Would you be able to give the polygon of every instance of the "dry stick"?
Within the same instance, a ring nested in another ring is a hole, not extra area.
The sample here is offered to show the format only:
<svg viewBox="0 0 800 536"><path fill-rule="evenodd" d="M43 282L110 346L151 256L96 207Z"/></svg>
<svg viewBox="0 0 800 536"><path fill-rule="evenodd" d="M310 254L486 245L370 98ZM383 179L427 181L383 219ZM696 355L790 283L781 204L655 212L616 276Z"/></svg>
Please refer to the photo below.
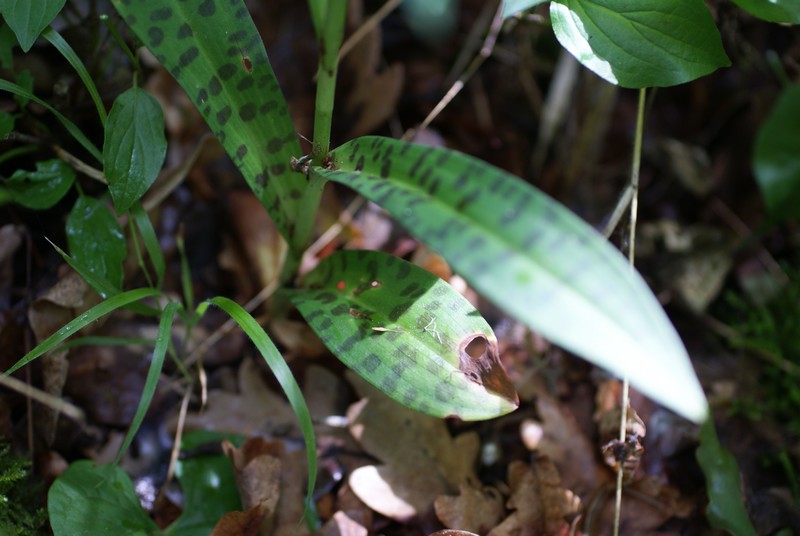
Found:
<svg viewBox="0 0 800 536"><path fill-rule="evenodd" d="M631 272L634 268L635 254L635 239L638 214L638 201L639 173L641 161L641 151L643 132L644 109L646 93L646 89L642 88L639 92L639 96L636 127L630 183L631 200L630 213L629 248L628 254ZM619 532L621 509L623 474L623 464L618 459L613 536L618 536ZM629 403L629 382L627 375L623 378L619 440L623 445L626 440L626 433L627 411Z"/></svg>
<svg viewBox="0 0 800 536"><path fill-rule="evenodd" d="M35 400L61 413L79 421L83 421L85 417L83 410L65 400L32 386L11 376L0 375L0 386L6 387L18 392L24 396L30 401ZM27 371L31 368L27 366Z"/></svg>
<svg viewBox="0 0 800 536"><path fill-rule="evenodd" d="M405 141L412 139L415 133L428 127L433 120L435 119L463 88L465 84L475 73L485 60L491 56L498 36L503 24L503 5L501 1L492 20L489 30L478 55L474 59L439 102L418 127L408 130L402 138Z"/></svg>

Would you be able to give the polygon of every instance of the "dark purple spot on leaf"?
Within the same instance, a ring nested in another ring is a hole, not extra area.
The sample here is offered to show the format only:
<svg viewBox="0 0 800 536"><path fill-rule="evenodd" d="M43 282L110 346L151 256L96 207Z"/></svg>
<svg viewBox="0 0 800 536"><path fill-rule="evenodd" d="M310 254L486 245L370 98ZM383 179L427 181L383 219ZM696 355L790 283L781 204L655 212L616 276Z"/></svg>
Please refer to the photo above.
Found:
<svg viewBox="0 0 800 536"><path fill-rule="evenodd" d="M363 155L359 157L359 158L354 169L356 170L354 171L360 172L363 168L365 164L365 159Z"/></svg>
<svg viewBox="0 0 800 536"><path fill-rule="evenodd" d="M275 137L268 141L266 148L268 153L273 154L279 152L283 146L284 142L280 137Z"/></svg>
<svg viewBox="0 0 800 536"><path fill-rule="evenodd" d="M297 200L301 198L302 194L300 190L296 188L292 188L289 193L290 198Z"/></svg>
<svg viewBox="0 0 800 536"><path fill-rule="evenodd" d="M390 375L383 378L380 383L380 387L384 392L389 393L394 393L397 388L398 382L399 381L397 377L392 375Z"/></svg>
<svg viewBox="0 0 800 536"><path fill-rule="evenodd" d="M213 0L204 0L200 5L198 9L199 14L204 17L210 17L214 15L216 11L216 6Z"/></svg>
<svg viewBox="0 0 800 536"><path fill-rule="evenodd" d="M201 89L198 94L198 95L197 99L199 103L203 103L208 100L208 93L205 89Z"/></svg>
<svg viewBox="0 0 800 536"><path fill-rule="evenodd" d="M163 42L164 34L160 27L153 26L148 29L148 37L150 40L150 44L154 47L158 47Z"/></svg>
<svg viewBox="0 0 800 536"><path fill-rule="evenodd" d="M417 390L412 387L407 387L403 393L402 400L403 404L407 406L411 406L418 396Z"/></svg>
<svg viewBox="0 0 800 536"><path fill-rule="evenodd" d="M273 176L281 175L282 174L286 172L287 166L284 164L279 164L281 163L277 164L274 164L269 167L269 173Z"/></svg>
<svg viewBox="0 0 800 536"><path fill-rule="evenodd" d="M391 165L391 161L387 159L383 163L381 167L380 174L381 178L386 178L389 176Z"/></svg>
<svg viewBox="0 0 800 536"><path fill-rule="evenodd" d="M248 151L248 147L244 144L241 144L237 149L235 154L237 159L242 160L246 156Z"/></svg>
<svg viewBox="0 0 800 536"><path fill-rule="evenodd" d="M221 80L226 81L232 77L236 72L236 66L230 63L226 63L221 66L218 70L218 75Z"/></svg>
<svg viewBox="0 0 800 536"><path fill-rule="evenodd" d="M324 331L330 328L333 324L332 320L329 318L323 318L317 325L317 330Z"/></svg>
<svg viewBox="0 0 800 536"><path fill-rule="evenodd" d="M239 108L239 115L242 120L246 122L252 121L257 115L257 106L253 103L248 103Z"/></svg>
<svg viewBox="0 0 800 536"><path fill-rule="evenodd" d="M208 86L209 91L212 96L218 96L222 90L222 86L220 80L213 74L210 80Z"/></svg>
<svg viewBox="0 0 800 536"><path fill-rule="evenodd" d="M347 304L342 303L330 310L330 314L334 316L339 316L349 314L350 308Z"/></svg>
<svg viewBox="0 0 800 536"><path fill-rule="evenodd" d="M379 368L381 364L380 358L374 353L369 353L362 361L362 365L367 372L373 372Z"/></svg>
<svg viewBox="0 0 800 536"><path fill-rule="evenodd" d="M247 32L243 30L239 30L229 35L228 39L230 43L237 43L242 40L247 36Z"/></svg>
<svg viewBox="0 0 800 536"><path fill-rule="evenodd" d="M177 38L180 40L189 37L193 36L193 32L191 28L188 24L184 23L179 27L177 34Z"/></svg>
<svg viewBox="0 0 800 536"><path fill-rule="evenodd" d="M436 385L435 391L435 398L441 402L450 402L454 395L454 391L453 386L447 383L441 382Z"/></svg>
<svg viewBox="0 0 800 536"><path fill-rule="evenodd" d="M231 116L232 111L230 106L226 106L216 114L216 119L219 124L223 126L227 123Z"/></svg>
<svg viewBox="0 0 800 536"><path fill-rule="evenodd" d="M171 18L173 13L171 8L166 7L164 8L158 9L151 12L150 17L150 21L165 21Z"/></svg>
<svg viewBox="0 0 800 536"><path fill-rule="evenodd" d="M363 339L362 333L357 333L345 339L337 349L339 353L347 353L351 351L355 345L357 343Z"/></svg>
<svg viewBox="0 0 800 536"><path fill-rule="evenodd" d="M264 103L259 107L259 113L264 114L268 114L278 106L277 102L275 101L268 101Z"/></svg>
<svg viewBox="0 0 800 536"><path fill-rule="evenodd" d="M199 50L196 46L192 46L180 55L178 65L182 68L186 67L199 56Z"/></svg>
<svg viewBox="0 0 800 536"><path fill-rule="evenodd" d="M267 175L263 173L258 173L254 178L254 180L255 184L261 187L265 187L267 182Z"/></svg>
<svg viewBox="0 0 800 536"><path fill-rule="evenodd" d="M234 15L237 20L242 20L249 17L249 14L246 8L240 8L240 9L236 11L235 15Z"/></svg>

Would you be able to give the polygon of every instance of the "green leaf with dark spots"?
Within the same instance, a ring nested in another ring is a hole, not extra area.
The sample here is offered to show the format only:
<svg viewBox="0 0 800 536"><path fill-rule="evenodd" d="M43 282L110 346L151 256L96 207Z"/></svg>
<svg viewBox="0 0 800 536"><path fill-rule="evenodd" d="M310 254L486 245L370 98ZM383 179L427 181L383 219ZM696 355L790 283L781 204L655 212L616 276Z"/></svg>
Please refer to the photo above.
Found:
<svg viewBox="0 0 800 536"><path fill-rule="evenodd" d="M470 303L445 282L427 271L394 256L372 251L340 251L323 260L315 269L304 277L301 290L292 291L292 300L314 331L339 359L373 385L404 406L438 417L454 416L466 420L488 419L508 413L518 406L518 397L499 361L496 339L490 327Z"/></svg>
<svg viewBox="0 0 800 536"><path fill-rule="evenodd" d="M62 161L57 159L36 162L36 171L18 170L3 184L11 195L11 201L31 209L38 210L48 209L61 200L71 187L75 179L75 174L72 168Z"/></svg>
<svg viewBox="0 0 800 536"><path fill-rule="evenodd" d="M550 5L552 25L558 41L587 68L609 82L623 87L636 88L672 86L694 80L730 63L723 49L720 36L708 9L701 0L553 0Z"/></svg>
<svg viewBox="0 0 800 536"><path fill-rule="evenodd" d="M0 0L0 14L16 35L23 52L28 52L44 29L53 21L65 4L66 0Z"/></svg>
<svg viewBox="0 0 800 536"><path fill-rule="evenodd" d="M160 104L144 90L134 87L124 92L115 99L106 124L103 151L103 161L104 171L116 210L121 215L140 199L156 179L164 161L167 145L164 133L164 117Z"/></svg>
<svg viewBox="0 0 800 536"><path fill-rule="evenodd" d="M103 534L157 535L162 533L140 504L132 483L125 471L115 464L99 466L88 460L81 460L71 464L68 469L55 480L49 490L47 503L50 521L54 535Z"/></svg>
<svg viewBox="0 0 800 536"><path fill-rule="evenodd" d="M76 202L67 219L66 228L69 250L72 257L111 283L117 288L121 288L123 279L123 262L126 256L126 243L124 235L115 216L104 202L85 196L80 196Z"/></svg>
<svg viewBox="0 0 800 536"><path fill-rule="evenodd" d="M800 85L794 85L784 90L766 121L762 125L756 139L753 163L753 170L767 209L775 223L791 217L800 217Z"/></svg>
<svg viewBox="0 0 800 536"><path fill-rule="evenodd" d="M270 64L262 41L242 0L190 0L178 2L165 2L161 0L113 0L113 4L130 27L183 87L233 161L241 171L251 188L267 209L282 234L291 243L298 209L306 184L305 175L291 171L291 156L300 157L300 148L287 106Z"/></svg>
<svg viewBox="0 0 800 536"><path fill-rule="evenodd" d="M707 411L706 401L681 340L658 302L642 278L630 268L626 259L591 227L554 200L514 176L474 158L451 150L416 145L378 137L364 137L351 141L332 152L335 170L312 168L312 172L348 186L389 211L414 236L441 254L473 287L522 322L559 345L621 376L629 377L634 386L666 406L693 420L702 421Z"/></svg>

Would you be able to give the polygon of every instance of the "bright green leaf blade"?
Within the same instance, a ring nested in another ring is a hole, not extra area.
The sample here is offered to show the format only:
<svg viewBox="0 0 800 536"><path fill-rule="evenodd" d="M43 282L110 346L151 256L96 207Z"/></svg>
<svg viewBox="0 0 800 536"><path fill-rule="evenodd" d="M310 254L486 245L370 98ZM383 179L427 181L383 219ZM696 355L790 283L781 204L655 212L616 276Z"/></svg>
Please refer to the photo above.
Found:
<svg viewBox="0 0 800 536"><path fill-rule="evenodd" d="M114 464L97 466L90 460L81 460L71 464L67 470L54 481L48 493L48 509L51 525L55 536L72 536L78 534L103 534L150 535L161 534L159 528L140 505L131 480L123 470Z"/></svg>
<svg viewBox="0 0 800 536"><path fill-rule="evenodd" d="M97 273L119 289L122 289L123 273L123 262L126 256L126 242L123 232L111 210L102 201L86 196L79 196L67 219L66 230L70 254L79 262L88 267L90 271Z"/></svg>
<svg viewBox="0 0 800 536"><path fill-rule="evenodd" d="M262 355L287 397L299 422L305 441L309 469L305 516L310 525L316 525L315 513L313 503L313 492L316 480L316 445L313 425L308 408L298 385L283 357L263 329L249 313L230 299L223 297L216 297L204 303L211 303L223 309L240 327L251 340Z"/></svg>
<svg viewBox="0 0 800 536"><path fill-rule="evenodd" d="M36 171L18 170L3 184L11 192L13 201L30 209L41 210L50 208L63 198L71 187L75 179L75 171L64 162L58 159L43 161L36 161Z"/></svg>
<svg viewBox="0 0 800 536"><path fill-rule="evenodd" d="M52 113L72 136L95 158L99 161L102 161L101 153L88 139L76 125L47 103L37 97L31 92L20 86L6 80L0 79L0 89L31 100L39 104Z"/></svg>
<svg viewBox="0 0 800 536"><path fill-rule="evenodd" d="M393 256L373 251L340 251L324 259L315 270L303 277L302 290L293 291L292 300L311 327L331 351L344 363L381 391L405 406L435 417L458 417L467 421L494 418L517 409L518 397L499 361L497 341L491 328L470 303L444 281L419 267Z"/></svg>
<svg viewBox="0 0 800 536"><path fill-rule="evenodd" d="M175 314L179 306L178 302L170 302L164 309L160 320L159 327L150 365L141 397L129 429L116 457L115 464L119 462L133 440L149 408L157 386L170 342L172 326Z"/></svg>
<svg viewBox="0 0 800 536"><path fill-rule="evenodd" d="M263 43L243 2L239 0L221 2L194 0L166 3L161 0L114 0L113 4L131 28L184 88L247 181L250 187L265 206L282 234L290 243L299 204L307 180L302 173L292 172L290 158L300 156L299 144L285 101L266 54Z"/></svg>
<svg viewBox="0 0 800 536"><path fill-rule="evenodd" d="M160 104L144 90L134 87L124 92L115 99L106 125L103 149L104 174L109 183L109 188L117 213L122 214L141 198L155 180L163 164L166 153L167 144L164 132L164 117Z"/></svg>
<svg viewBox="0 0 800 536"><path fill-rule="evenodd" d="M517 178L480 160L446 149L421 146L378 137L364 137L349 142L332 152L337 172L312 167L312 172L347 185L389 211L416 237L441 254L473 287L519 320L561 346L621 376L629 377L633 385L659 402L695 421L703 421L707 410L706 400L683 345L660 305L642 278L629 267L627 260L588 225L551 198Z"/></svg>
<svg viewBox="0 0 800 536"><path fill-rule="evenodd" d="M733 0L738 6L753 15L767 21L782 23L789 23L796 24L800 23L800 0Z"/></svg>
<svg viewBox="0 0 800 536"><path fill-rule="evenodd" d="M553 0L550 6L551 21L557 40L583 65L611 83L632 88L672 86L694 80L730 63L722 47L721 39L710 13L701 0Z"/></svg>
<svg viewBox="0 0 800 536"><path fill-rule="evenodd" d="M38 345L24 356L3 374L9 375L54 348L92 322L120 308L146 298L161 295L159 290L142 288L129 291L118 294L105 300L74 319Z"/></svg>
<svg viewBox="0 0 800 536"><path fill-rule="evenodd" d="M92 77L89 74L81 59L67 42L63 39L61 35L52 28L48 28L42 34L67 60L75 70L83 83L96 107L102 124L105 124L107 116L102 99Z"/></svg>
<svg viewBox="0 0 800 536"><path fill-rule="evenodd" d="M760 128L755 145L753 170L764 199L766 207L772 219L777 222L790 217L800 217L800 86L795 85L785 89L767 119Z"/></svg>
<svg viewBox="0 0 800 536"><path fill-rule="evenodd" d="M548 0L504 0L503 11L503 18L509 18L523 11L526 11L538 5L543 3Z"/></svg>
<svg viewBox="0 0 800 536"><path fill-rule="evenodd" d="M709 503L706 509L706 516L712 527L725 530L738 536L755 536L756 532L751 523L747 514L741 490L739 469L736 460L730 452L721 446L717 437L713 421L710 417L702 426L700 430L700 443L696 452L696 457L705 476Z"/></svg>
<svg viewBox="0 0 800 536"><path fill-rule="evenodd" d="M166 268L165 260L162 249L150 219L140 203L135 203L131 209L131 214L142 237L143 241L156 273L157 281L156 288L161 288Z"/></svg>
<svg viewBox="0 0 800 536"><path fill-rule="evenodd" d="M16 35L23 52L28 52L44 29L49 25L62 9L67 0L1 0L0 5L0 14Z"/></svg>

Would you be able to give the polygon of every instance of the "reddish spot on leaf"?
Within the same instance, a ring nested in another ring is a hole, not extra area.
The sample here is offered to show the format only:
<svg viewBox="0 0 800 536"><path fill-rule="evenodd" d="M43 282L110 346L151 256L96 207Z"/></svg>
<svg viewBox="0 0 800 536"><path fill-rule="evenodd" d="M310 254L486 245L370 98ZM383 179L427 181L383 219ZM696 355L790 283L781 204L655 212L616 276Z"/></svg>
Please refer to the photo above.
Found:
<svg viewBox="0 0 800 536"><path fill-rule="evenodd" d="M345 281L338 281L336 285L337 290L342 291L344 291L346 287L346 285Z"/></svg>
<svg viewBox="0 0 800 536"><path fill-rule="evenodd" d="M244 69L247 73L251 73L252 71L252 63L249 57L247 56L243 56L241 62L242 60L242 65Z"/></svg>

